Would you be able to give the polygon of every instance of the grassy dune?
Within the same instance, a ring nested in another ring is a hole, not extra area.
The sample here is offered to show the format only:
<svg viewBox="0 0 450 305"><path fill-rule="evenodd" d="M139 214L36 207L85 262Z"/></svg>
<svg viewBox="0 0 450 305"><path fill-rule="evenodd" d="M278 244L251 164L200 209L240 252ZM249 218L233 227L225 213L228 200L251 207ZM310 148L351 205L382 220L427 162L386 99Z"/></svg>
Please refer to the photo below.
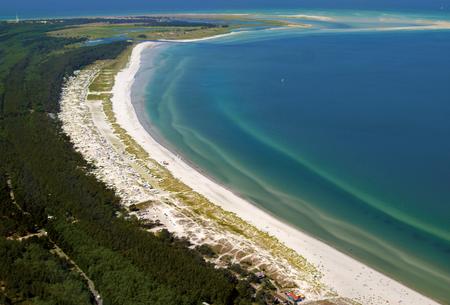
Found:
<svg viewBox="0 0 450 305"><path fill-rule="evenodd" d="M99 95L92 93L88 97L94 98L103 102L103 110L115 133L120 139L126 147L127 152L136 157L141 166L147 169L156 178L152 183L154 187L169 192L177 199L190 208L189 211L194 219L205 218L212 221L225 230L238 234L254 242L261 247L268 250L274 256L287 261L293 266L305 274L305 280L312 281L318 291L324 288L318 279L320 278L320 272L303 257L293 250L286 246L274 237L264 232L249 224L233 213L224 210L193 190L181 181L173 176L168 170L153 159L117 122L111 105L110 94L103 94ZM115 74L125 68L131 53L132 49L131 47L115 60L97 63L102 67L97 77L90 86L90 92L100 89L103 91L111 90L113 85Z"/></svg>

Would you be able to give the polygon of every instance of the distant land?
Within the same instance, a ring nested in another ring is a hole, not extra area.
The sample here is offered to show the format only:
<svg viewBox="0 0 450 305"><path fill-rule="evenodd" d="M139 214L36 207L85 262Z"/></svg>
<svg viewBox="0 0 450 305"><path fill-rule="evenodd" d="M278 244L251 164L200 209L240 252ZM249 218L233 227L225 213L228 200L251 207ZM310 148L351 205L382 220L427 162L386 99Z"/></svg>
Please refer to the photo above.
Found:
<svg viewBox="0 0 450 305"><path fill-rule="evenodd" d="M151 13L209 12L226 12L233 13L241 11L257 11L274 10L341 9L376 10L385 11L389 10L416 11L439 11L450 14L450 0L399 0L395 1L385 0L372 1L350 0L335 1L331 0L243 0L239 1L219 0L206 1L194 0L185 1L179 0L166 1L160 0L145 2L138 0L133 0L125 2L117 0L108 1L104 0L91 1L83 0L73 2L44 0L39 2L31 0L20 0L2 3L0 15L1 19L13 18L16 13L25 18L65 17L72 16L113 15L123 15Z"/></svg>

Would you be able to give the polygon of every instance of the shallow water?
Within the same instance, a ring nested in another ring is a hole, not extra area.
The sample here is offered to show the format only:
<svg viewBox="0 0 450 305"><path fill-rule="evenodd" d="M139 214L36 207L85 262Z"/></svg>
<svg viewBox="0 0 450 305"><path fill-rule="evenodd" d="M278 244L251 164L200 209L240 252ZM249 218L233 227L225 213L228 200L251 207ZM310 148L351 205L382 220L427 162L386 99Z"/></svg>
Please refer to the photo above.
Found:
<svg viewBox="0 0 450 305"><path fill-rule="evenodd" d="M450 299L450 222L450 31L373 31L351 32L333 24L326 30L267 30L248 32L209 42L171 44L144 53L145 64L138 77L147 80L144 95L149 122L170 146L217 180L259 206L314 236L414 288L445 303ZM338 23L348 22L349 28L358 28L362 24L352 16ZM365 27L379 26L374 21ZM406 25L412 20L401 20Z"/></svg>

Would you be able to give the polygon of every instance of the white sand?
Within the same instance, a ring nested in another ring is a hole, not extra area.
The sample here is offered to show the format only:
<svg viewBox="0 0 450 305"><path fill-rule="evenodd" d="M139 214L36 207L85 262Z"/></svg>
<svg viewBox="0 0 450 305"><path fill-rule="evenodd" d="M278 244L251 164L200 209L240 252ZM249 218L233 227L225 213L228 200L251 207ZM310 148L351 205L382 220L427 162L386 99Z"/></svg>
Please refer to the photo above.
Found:
<svg viewBox="0 0 450 305"><path fill-rule="evenodd" d="M152 160L140 159L126 150L126 145L116 133L104 111L102 99L87 99L88 94L96 95L101 92L89 90L89 86L101 70L101 64L91 66L77 72L65 82L60 99L61 110L58 116L63 124L63 129L70 138L77 151L81 153L86 160L96 166L90 173L110 187L120 196L122 205L127 206L145 203L146 207L142 207L138 212L130 212L145 222L159 220L160 225L150 231L157 231L165 228L179 237L188 239L192 245L208 244L216 250L218 255L207 260L218 266L226 266L230 263L250 263L253 268L263 270L282 287L300 287L308 300L323 300L335 295L331 290L317 283L322 274L310 264L303 263L303 258L295 257L288 253L274 253L261 241L250 239L231 230L225 230L223 225L205 215L195 213L179 198L158 185L161 180L151 172L156 169ZM223 213L222 221L226 223L234 220L222 210L216 208L215 213ZM288 259L298 259L303 268L292 268ZM107 71L102 71L106 75L116 76ZM247 229L254 231L252 227Z"/></svg>
<svg viewBox="0 0 450 305"><path fill-rule="evenodd" d="M182 39L178 40L164 39L159 39L159 41L164 42L195 42L209 40L226 37L229 36L235 35L242 32L228 32L230 33L219 34L217 35L200 38L192 39Z"/></svg>
<svg viewBox="0 0 450 305"><path fill-rule="evenodd" d="M150 155L154 159L162 164L165 161L169 163L166 167L171 171L171 173L193 189L224 209L235 213L243 219L260 229L273 235L317 266L324 273L323 282L337 291L339 295L357 300L364 304L407 304L412 305L439 304L434 301L414 291L344 254L298 230L288 225L259 209L208 178L176 156L151 137L140 123L131 102L131 88L133 84L135 75L140 68L141 53L144 49L154 46L157 42L145 42L134 47L128 67L122 71L116 76L112 99L113 109L118 122Z"/></svg>
<svg viewBox="0 0 450 305"><path fill-rule="evenodd" d="M314 15L306 15L298 14L296 15L279 15L280 17L291 18L295 18L307 20L318 21L326 21L328 22L336 20L330 17Z"/></svg>

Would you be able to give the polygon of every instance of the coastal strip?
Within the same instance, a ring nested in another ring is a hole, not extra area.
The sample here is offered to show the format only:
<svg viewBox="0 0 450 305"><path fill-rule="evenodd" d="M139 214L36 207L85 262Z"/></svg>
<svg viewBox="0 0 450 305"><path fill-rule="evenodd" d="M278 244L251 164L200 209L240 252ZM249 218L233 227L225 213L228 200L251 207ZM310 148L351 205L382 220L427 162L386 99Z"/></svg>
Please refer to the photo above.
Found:
<svg viewBox="0 0 450 305"><path fill-rule="evenodd" d="M331 299L335 300L340 295L365 304L438 304L431 300L315 239L284 223L234 194L205 176L161 145L147 132L139 121L131 100L131 90L142 59L142 51L155 46L159 42L147 42L136 45L131 53L128 65L115 76L114 83L104 88L93 88L92 83L103 74L110 77L118 71L104 68L106 64L98 64L82 71L68 80L62 96L60 117L65 131L85 158L96 166L94 174L116 190L123 199L123 205L137 207L136 215L142 218L160 222L162 226L198 245L205 244L211 245L219 255L211 260L220 266L227 262L245 264L255 270L263 270L283 288L296 287L306 294L308 301ZM340 299L341 304L351 304L350 300Z"/></svg>
<svg viewBox="0 0 450 305"><path fill-rule="evenodd" d="M336 294L320 282L320 272L303 258L267 234L249 225L234 214L226 211L214 205L172 176L168 170L153 159L143 150L135 145L134 141L117 122L109 101L111 84L109 80L116 70L111 64L102 62L78 72L68 80L62 94L60 119L63 123L63 130L69 135L74 146L93 166L92 174L112 188L121 196L123 205L148 226L151 233L166 229L182 238L187 238L193 246L209 245L214 253L204 258L220 267L227 267L238 264L253 273L262 272L276 284L276 288L281 293L288 290L300 288L310 301L337 298ZM346 302L340 304L355 304Z"/></svg>
<svg viewBox="0 0 450 305"><path fill-rule="evenodd" d="M284 223L239 197L199 172L156 141L145 129L139 121L131 101L131 89L135 75L139 70L142 51L147 48L152 47L152 43L143 43L136 46L132 53L128 67L119 73L116 77L112 98L113 108L117 121L140 146L153 158L165 166L175 177L212 202L227 211L233 212L245 221L275 237L299 253L316 266L320 266L323 274L322 280L327 286L331 287L340 295L355 299L365 304L401 304L405 302L412 304L438 304L432 300L427 298L399 283L325 244Z"/></svg>

